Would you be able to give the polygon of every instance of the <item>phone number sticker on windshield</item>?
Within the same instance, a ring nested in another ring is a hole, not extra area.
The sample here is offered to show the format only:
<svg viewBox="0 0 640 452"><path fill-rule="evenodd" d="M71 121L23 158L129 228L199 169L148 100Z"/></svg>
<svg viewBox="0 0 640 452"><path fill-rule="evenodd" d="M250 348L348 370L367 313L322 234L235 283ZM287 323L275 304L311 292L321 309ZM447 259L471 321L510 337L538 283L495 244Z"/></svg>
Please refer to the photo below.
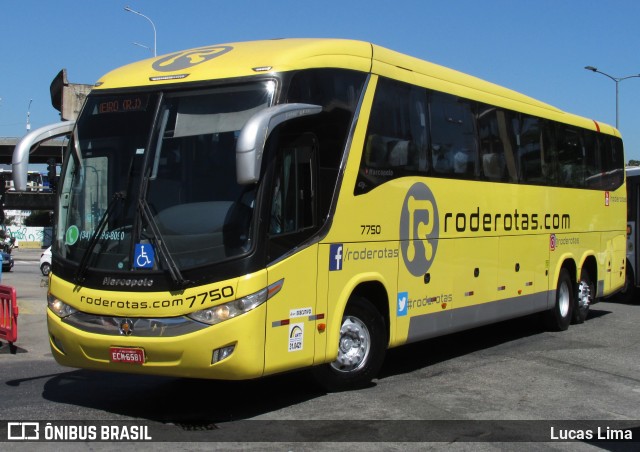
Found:
<svg viewBox="0 0 640 452"><path fill-rule="evenodd" d="M125 236L125 231L103 231L100 235L100 239L104 241L109 240L113 241L117 241L124 240ZM81 231L79 236L81 240L90 240L96 232L88 231Z"/></svg>
<svg viewBox="0 0 640 452"><path fill-rule="evenodd" d="M65 234L65 244L70 246L75 244L79 238L80 234L78 227L75 225L71 225L67 230Z"/></svg>

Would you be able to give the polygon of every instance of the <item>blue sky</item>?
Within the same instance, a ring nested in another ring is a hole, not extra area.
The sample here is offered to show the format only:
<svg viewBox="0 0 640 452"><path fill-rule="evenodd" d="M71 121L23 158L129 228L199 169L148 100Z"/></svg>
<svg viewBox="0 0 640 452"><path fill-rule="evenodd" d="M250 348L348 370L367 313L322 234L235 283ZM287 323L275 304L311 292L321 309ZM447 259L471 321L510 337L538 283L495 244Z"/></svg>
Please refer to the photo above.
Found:
<svg viewBox="0 0 640 452"><path fill-rule="evenodd" d="M179 2L158 0L0 0L0 99L0 137L23 136L28 112L32 129L60 120L57 111L50 105L49 84L61 68L67 68L69 82L92 84L111 69L151 56L150 50L133 44L153 45L153 30L148 20L124 10L127 5L151 18L156 25L158 55L207 44L285 37L332 37L364 40L462 71L519 91L567 111L615 125L615 83L604 76L585 70L583 66L592 65L617 78L640 73L640 3L636 0L439 0L330 0L314 1L272 0L265 2L250 0L183 0ZM620 130L625 140L627 159L640 160L640 77L620 82Z"/></svg>

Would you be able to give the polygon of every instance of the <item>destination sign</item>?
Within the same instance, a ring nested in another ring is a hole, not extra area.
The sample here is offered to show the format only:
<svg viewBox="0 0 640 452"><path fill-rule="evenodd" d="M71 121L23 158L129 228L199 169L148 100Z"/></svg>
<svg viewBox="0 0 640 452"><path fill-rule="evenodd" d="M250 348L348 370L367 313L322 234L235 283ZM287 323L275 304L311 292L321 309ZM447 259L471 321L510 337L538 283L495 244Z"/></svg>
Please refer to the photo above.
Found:
<svg viewBox="0 0 640 452"><path fill-rule="evenodd" d="M148 103L148 96L135 95L131 96L122 96L107 98L97 103L93 114L104 114L123 113L141 111L145 111Z"/></svg>

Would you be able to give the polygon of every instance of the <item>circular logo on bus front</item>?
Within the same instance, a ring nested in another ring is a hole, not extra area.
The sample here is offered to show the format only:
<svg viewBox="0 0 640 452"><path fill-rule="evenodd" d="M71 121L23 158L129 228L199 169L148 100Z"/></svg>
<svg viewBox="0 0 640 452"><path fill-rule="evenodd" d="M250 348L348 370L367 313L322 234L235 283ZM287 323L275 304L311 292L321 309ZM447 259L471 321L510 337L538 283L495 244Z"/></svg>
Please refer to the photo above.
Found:
<svg viewBox="0 0 640 452"><path fill-rule="evenodd" d="M234 48L230 46L211 46L183 51L168 55L157 60L152 64L152 68L160 72L171 72L186 69L203 63L231 51Z"/></svg>
<svg viewBox="0 0 640 452"><path fill-rule="evenodd" d="M78 227L74 225L71 225L67 230L65 234L65 244L68 245L74 245L77 241L80 235Z"/></svg>
<svg viewBox="0 0 640 452"><path fill-rule="evenodd" d="M438 215L436 202L432 192L425 184L420 182L414 184L408 191L402 206L400 221L400 233L402 257L406 267L413 276L423 276L429 269L435 257L438 243L439 225Z"/></svg>

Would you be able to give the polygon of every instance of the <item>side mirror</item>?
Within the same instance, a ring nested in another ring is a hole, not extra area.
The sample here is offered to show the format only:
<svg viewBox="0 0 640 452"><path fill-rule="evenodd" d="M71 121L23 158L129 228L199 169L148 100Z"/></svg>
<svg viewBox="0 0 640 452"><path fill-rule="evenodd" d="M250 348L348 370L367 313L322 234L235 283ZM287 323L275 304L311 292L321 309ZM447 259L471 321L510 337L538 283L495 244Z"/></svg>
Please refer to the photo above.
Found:
<svg viewBox="0 0 640 452"><path fill-rule="evenodd" d="M268 137L275 127L282 123L297 118L317 114L323 110L321 106L311 104L294 103L273 106L259 111L251 117L240 131L236 147L236 175L238 184L249 184L258 182L260 175L260 171L264 147Z"/></svg>
<svg viewBox="0 0 640 452"><path fill-rule="evenodd" d="M12 158L12 166L14 186L16 191L26 191L29 160L29 153L32 147L48 140L71 133L75 124L75 121L65 121L42 127L35 130L24 136L17 144L14 150Z"/></svg>

